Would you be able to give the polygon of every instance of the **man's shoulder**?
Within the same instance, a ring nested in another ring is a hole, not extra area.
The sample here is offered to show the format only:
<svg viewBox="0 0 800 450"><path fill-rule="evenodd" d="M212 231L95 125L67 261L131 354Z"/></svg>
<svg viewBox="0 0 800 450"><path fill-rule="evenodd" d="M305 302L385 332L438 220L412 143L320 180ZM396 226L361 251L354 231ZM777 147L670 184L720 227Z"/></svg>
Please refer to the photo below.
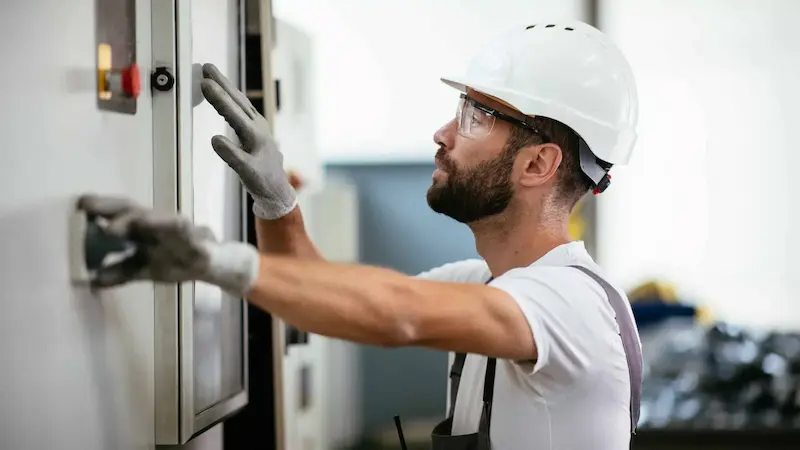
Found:
<svg viewBox="0 0 800 450"><path fill-rule="evenodd" d="M539 303L548 299L576 306L585 303L596 303L598 299L606 300L606 292L600 284L586 273L570 264L565 265L533 265L514 269L509 271L492 281L491 285L506 291L517 299L523 299L534 296ZM575 265L586 268L608 281L607 278L595 264L576 261ZM613 286L613 282L608 282ZM616 291L621 291L615 287Z"/></svg>
<svg viewBox="0 0 800 450"><path fill-rule="evenodd" d="M507 280L512 281L516 280L525 281L529 280L549 284L561 284L563 283L572 284L579 280L592 280L584 272L574 266L579 266L588 269L604 278L605 277L594 264L589 264L583 263L566 264L562 265L533 265L515 268L508 271L494 280L493 283Z"/></svg>
<svg viewBox="0 0 800 450"><path fill-rule="evenodd" d="M484 283L490 278L490 272L488 266L484 260L475 258L477 259L469 259L448 263L431 269L416 275L416 278L435 281L450 282L473 283Z"/></svg>

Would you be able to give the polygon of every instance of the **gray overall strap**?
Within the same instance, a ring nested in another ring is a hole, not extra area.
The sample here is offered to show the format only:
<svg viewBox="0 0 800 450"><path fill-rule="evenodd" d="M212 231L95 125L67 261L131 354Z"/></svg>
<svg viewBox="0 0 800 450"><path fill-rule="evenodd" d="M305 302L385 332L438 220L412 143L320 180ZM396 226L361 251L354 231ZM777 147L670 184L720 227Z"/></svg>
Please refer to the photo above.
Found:
<svg viewBox="0 0 800 450"><path fill-rule="evenodd" d="M455 404L461 377L467 354L465 353L456 353L454 362L451 367L450 376L450 417L453 417L455 412Z"/></svg>
<svg viewBox="0 0 800 450"><path fill-rule="evenodd" d="M455 412L455 406L460 380L467 355L466 353L456 353L454 362L452 364L449 376L450 378L450 417L453 417ZM484 284L488 285L495 278L491 276ZM493 386L494 374L492 369L492 384Z"/></svg>
<svg viewBox="0 0 800 450"><path fill-rule="evenodd" d="M573 265L573 267L587 274L601 286L607 294L609 303L614 311L627 361L630 381L631 399L630 398L631 431L635 434L639 419L642 387L642 352L638 337L638 330L634 321L629 313L625 303L620 294L605 280L590 270L581 266Z"/></svg>

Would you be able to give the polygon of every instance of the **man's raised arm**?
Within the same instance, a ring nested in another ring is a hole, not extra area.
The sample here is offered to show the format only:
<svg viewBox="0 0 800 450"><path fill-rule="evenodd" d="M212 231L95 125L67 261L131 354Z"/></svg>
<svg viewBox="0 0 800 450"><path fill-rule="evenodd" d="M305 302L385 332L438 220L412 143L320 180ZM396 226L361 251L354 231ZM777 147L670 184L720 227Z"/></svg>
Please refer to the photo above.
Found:
<svg viewBox="0 0 800 450"><path fill-rule="evenodd" d="M238 144L223 135L213 136L211 143L214 151L236 172L245 188L253 199L253 212L256 218L256 230L259 250L264 253L293 256L305 259L323 259L306 232L302 214L297 203L297 190L301 181L295 176L284 171L283 156L269 131L269 124L240 90L212 64L205 64L203 68L202 93L207 100L234 130L238 138Z"/></svg>

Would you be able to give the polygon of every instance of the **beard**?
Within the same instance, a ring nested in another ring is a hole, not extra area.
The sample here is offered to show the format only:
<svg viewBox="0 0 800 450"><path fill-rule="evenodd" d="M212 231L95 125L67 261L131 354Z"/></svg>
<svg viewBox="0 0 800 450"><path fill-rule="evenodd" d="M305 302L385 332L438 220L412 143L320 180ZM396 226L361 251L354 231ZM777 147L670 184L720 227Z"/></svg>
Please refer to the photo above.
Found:
<svg viewBox="0 0 800 450"><path fill-rule="evenodd" d="M472 168L459 168L447 155L441 147L435 156L446 175L445 179L435 180L427 192L427 202L433 211L447 216L461 223L468 224L499 214L507 209L513 197L513 186L511 182L511 174L514 162L514 152L505 149L496 159L485 161Z"/></svg>

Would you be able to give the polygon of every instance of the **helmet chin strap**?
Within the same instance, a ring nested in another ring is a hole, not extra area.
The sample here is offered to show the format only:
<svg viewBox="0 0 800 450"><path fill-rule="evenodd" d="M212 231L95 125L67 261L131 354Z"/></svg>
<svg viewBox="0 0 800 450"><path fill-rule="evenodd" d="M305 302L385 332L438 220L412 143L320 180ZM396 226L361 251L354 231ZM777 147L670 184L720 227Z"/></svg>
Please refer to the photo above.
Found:
<svg viewBox="0 0 800 450"><path fill-rule="evenodd" d="M598 159L589 148L585 141L579 137L579 152L580 166L582 170L590 179L594 185L593 194L597 195L605 191L610 184L611 178L609 171L613 165L604 162Z"/></svg>

